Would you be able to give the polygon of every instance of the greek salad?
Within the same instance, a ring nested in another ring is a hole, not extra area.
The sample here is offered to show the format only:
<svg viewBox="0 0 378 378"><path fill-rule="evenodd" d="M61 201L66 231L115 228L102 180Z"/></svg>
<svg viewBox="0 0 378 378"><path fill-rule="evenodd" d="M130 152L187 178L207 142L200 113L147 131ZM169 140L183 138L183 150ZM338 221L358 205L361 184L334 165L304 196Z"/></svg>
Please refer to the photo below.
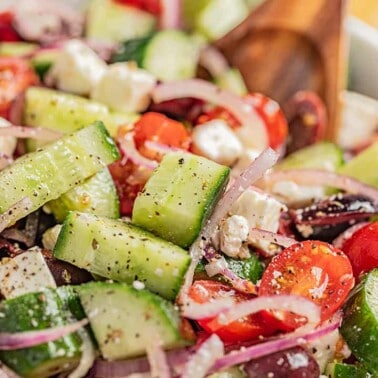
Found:
<svg viewBox="0 0 378 378"><path fill-rule="evenodd" d="M92 0L76 4L39 0L19 0L0 13L0 377L176 378L378 377L378 238L377 101L354 93L344 93L343 128L338 141L323 141L327 123L327 109L317 93L301 91L281 105L261 93L249 93L237 68L231 66L212 44L244 19L257 2L244 0Z"/></svg>

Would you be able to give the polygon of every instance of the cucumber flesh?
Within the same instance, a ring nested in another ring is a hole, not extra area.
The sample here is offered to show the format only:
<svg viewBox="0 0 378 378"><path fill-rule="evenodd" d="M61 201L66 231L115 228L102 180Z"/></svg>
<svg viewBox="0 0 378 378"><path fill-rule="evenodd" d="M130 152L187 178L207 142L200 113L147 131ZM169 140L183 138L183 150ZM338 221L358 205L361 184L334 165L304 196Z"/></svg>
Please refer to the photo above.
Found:
<svg viewBox="0 0 378 378"><path fill-rule="evenodd" d="M330 142L321 142L301 149L291 154L274 167L276 170L299 169L320 169L330 171L334 171L340 167L343 163L343 151L336 145Z"/></svg>
<svg viewBox="0 0 378 378"><path fill-rule="evenodd" d="M30 87L25 94L25 104L23 117L23 121L25 125L42 127L65 133L72 132L98 120L103 122L111 135L115 136L120 125L132 123L137 120L138 115L131 113L110 112L108 108L104 105L87 99L82 97L45 88L37 87ZM28 148L33 150L41 145L35 143L35 140L28 142Z"/></svg>
<svg viewBox="0 0 378 378"><path fill-rule="evenodd" d="M186 153L170 153L165 156L146 184L143 191L139 193L134 204L132 219L133 223L173 243L185 248L191 245L198 235L227 183L230 170L226 167L201 157Z"/></svg>
<svg viewBox="0 0 378 378"><path fill-rule="evenodd" d="M364 279L355 290L353 294L344 307L344 316L340 331L352 352L373 374L378 374L378 282L378 268L369 272Z"/></svg>
<svg viewBox="0 0 378 378"><path fill-rule="evenodd" d="M46 205L53 214L58 222L62 223L69 211L75 211L86 212L115 219L120 217L119 204L119 200L116 189L108 168L105 168L88 179L82 184L76 186L61 196L57 199L50 202Z"/></svg>
<svg viewBox="0 0 378 378"><path fill-rule="evenodd" d="M26 197L30 199L31 205L23 215L29 214L50 201L58 197L119 158L119 153L114 141L110 138L102 122L97 122L72 134L65 136L41 149L18 158L14 163L0 172L0 208L0 212L3 213L12 206Z"/></svg>
<svg viewBox="0 0 378 378"><path fill-rule="evenodd" d="M199 55L199 43L193 38L181 31L175 30L164 30L155 34L146 46L142 63L142 67L159 79L163 81L170 81L194 78L196 72Z"/></svg>
<svg viewBox="0 0 378 378"><path fill-rule="evenodd" d="M156 25L156 18L151 14L135 7L118 4L112 0L92 0L89 6L86 27L86 37L97 40L111 42L120 42L145 36L151 33L154 29Z"/></svg>
<svg viewBox="0 0 378 378"><path fill-rule="evenodd" d="M143 282L146 288L168 299L174 299L180 288L186 271L190 262L190 257L186 251L137 227L118 220L113 220L89 214L71 212L66 218L53 251L55 257L87 270L102 277L131 284L136 280Z"/></svg>
<svg viewBox="0 0 378 378"><path fill-rule="evenodd" d="M374 377L370 373L366 371L366 369L361 366L357 365L353 365L336 362L334 363L329 363L326 368L326 376L330 378L369 378Z"/></svg>
<svg viewBox="0 0 378 378"><path fill-rule="evenodd" d="M31 63L35 71L36 71L42 81L45 76L54 63L58 57L60 52L59 49L46 49L36 53L34 55L31 59Z"/></svg>
<svg viewBox="0 0 378 378"><path fill-rule="evenodd" d="M80 362L82 340L77 333L73 333L55 341L28 348L21 349L10 351L0 351L0 358L3 362L17 373L23 377L38 378L48 377L72 369ZM0 305L0 332L18 332L45 329L65 325L72 321L63 309L63 303L54 290L46 290L42 292L31 293L20 296L4 301Z"/></svg>
<svg viewBox="0 0 378 378"><path fill-rule="evenodd" d="M378 172L377 168L378 150L378 142L376 142L370 146L348 162L344 165L339 168L338 173L350 176L366 184L373 186L378 187Z"/></svg>
<svg viewBox="0 0 378 378"><path fill-rule="evenodd" d="M240 96L245 96L248 92L244 80L239 70L235 68L230 68L214 79L215 84L221 88L232 92Z"/></svg>
<svg viewBox="0 0 378 378"><path fill-rule="evenodd" d="M38 49L38 45L36 44L24 42L1 42L0 45L0 56L11 56L9 57L22 56L31 53L36 50Z"/></svg>
<svg viewBox="0 0 378 378"><path fill-rule="evenodd" d="M187 344L180 334L180 318L178 312L171 303L146 290L137 290L127 284L103 282L93 282L77 287L77 291L104 359L110 360L121 359L145 354L147 345L154 341L154 336L160 339L163 348L173 348Z"/></svg>

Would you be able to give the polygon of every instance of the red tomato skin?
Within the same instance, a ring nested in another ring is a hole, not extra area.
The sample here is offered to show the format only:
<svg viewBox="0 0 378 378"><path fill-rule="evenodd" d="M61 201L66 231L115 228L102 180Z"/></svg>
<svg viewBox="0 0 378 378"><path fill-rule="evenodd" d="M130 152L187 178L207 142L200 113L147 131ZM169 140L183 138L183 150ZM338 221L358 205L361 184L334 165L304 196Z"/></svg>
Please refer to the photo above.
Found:
<svg viewBox="0 0 378 378"><path fill-rule="evenodd" d="M378 220L363 227L354 233L350 238L346 240L341 248L350 259L354 275L357 279L364 273L366 273L378 267Z"/></svg>
<svg viewBox="0 0 378 378"><path fill-rule="evenodd" d="M0 12L0 41L5 42L14 42L19 41L21 40L19 36L15 30L14 29L12 24L14 17L13 13L8 11L4 12Z"/></svg>
<svg viewBox="0 0 378 378"><path fill-rule="evenodd" d="M346 299L348 294L354 285L354 281L352 267L348 258L343 252L324 242L307 240L287 248L274 258L267 267L262 277L259 289L259 295L294 294L308 298L317 304L321 307L321 320L323 321L331 317L340 307ZM297 322L298 316L294 315L288 316L286 325L290 328ZM282 321L285 324L286 315Z"/></svg>
<svg viewBox="0 0 378 378"><path fill-rule="evenodd" d="M160 15L161 11L161 7L160 0L114 0L117 2L124 5L132 6L150 13L154 15Z"/></svg>
<svg viewBox="0 0 378 378"><path fill-rule="evenodd" d="M224 341L231 344L253 340L263 336L268 336L274 334L277 329L272 326L260 313L257 313L231 323L226 326L220 326L218 322L213 318L199 320L198 323L207 333L215 333ZM204 280L199 280L194 282L189 292L189 296L198 303L205 303L213 299L221 298L225 293L229 293L234 290L229 286L216 281ZM252 298L252 296L240 293L235 293L234 298L238 301L244 301Z"/></svg>

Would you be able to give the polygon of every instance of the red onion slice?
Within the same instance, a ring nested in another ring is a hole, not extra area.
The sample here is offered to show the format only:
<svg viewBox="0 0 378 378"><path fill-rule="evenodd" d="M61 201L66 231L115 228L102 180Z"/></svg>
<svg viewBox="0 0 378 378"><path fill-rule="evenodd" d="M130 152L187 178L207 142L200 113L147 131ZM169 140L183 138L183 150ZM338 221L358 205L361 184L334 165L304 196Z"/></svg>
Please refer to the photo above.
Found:
<svg viewBox="0 0 378 378"><path fill-rule="evenodd" d="M219 50L212 46L210 44L201 50L199 61L200 65L204 67L214 78L219 76L225 73L229 69L229 65L225 57Z"/></svg>
<svg viewBox="0 0 378 378"><path fill-rule="evenodd" d="M237 303L232 307L218 314L217 319L217 323L219 323L220 328L232 322L265 309L283 311L289 311L307 318L309 324L313 326L317 325L320 321L320 309L318 305L306 298L295 295L277 295L273 296L262 296L250 300Z"/></svg>
<svg viewBox="0 0 378 378"><path fill-rule="evenodd" d="M343 245L347 239L349 239L356 232L360 229L369 224L369 222L361 222L359 223L354 225L350 227L343 232L335 239L332 241L333 246L339 249L342 249Z"/></svg>
<svg viewBox="0 0 378 378"><path fill-rule="evenodd" d="M144 142L144 144L147 148L163 155L172 152L181 152L185 150L176 147L172 147L158 142L148 140Z"/></svg>
<svg viewBox="0 0 378 378"><path fill-rule="evenodd" d="M153 377L166 378L170 378L171 374L166 355L164 351L161 346L161 341L155 338L148 344L146 349L147 353L147 357L150 365L151 375Z"/></svg>
<svg viewBox="0 0 378 378"><path fill-rule="evenodd" d="M186 297L193 280L195 269L199 262L203 256L206 243L209 243L212 236L216 230L221 220L228 214L236 200L240 197L243 192L264 175L265 172L269 169L277 162L278 156L276 152L270 148L267 148L248 166L232 184L217 204L212 214L196 240L190 248L189 252L192 260L185 276L185 280L180 292L179 298L181 302L185 302Z"/></svg>
<svg viewBox="0 0 378 378"><path fill-rule="evenodd" d="M0 232L1 232L9 226L13 224L24 215L26 216L27 213L32 206L32 202L29 197L25 197L16 203L7 210L2 214L0 216Z"/></svg>
<svg viewBox="0 0 378 378"><path fill-rule="evenodd" d="M55 140L62 136L63 134L59 132L50 129L38 127L29 127L14 125L3 127L0 128L0 136L11 136L19 138L30 138L48 140Z"/></svg>
<svg viewBox="0 0 378 378"><path fill-rule="evenodd" d="M194 320L198 320L212 318L229 309L234 305L234 301L232 296L214 300L210 302L204 303L198 303L191 299L187 299L181 313L183 317Z"/></svg>
<svg viewBox="0 0 378 378"><path fill-rule="evenodd" d="M299 169L297 170L287 170L274 172L266 176L264 180L266 184L271 185L279 181L293 181L298 184L309 185L318 185L330 186L341 189L354 194L362 194L372 198L378 204L378 189L363 183L351 177L331 172L313 169Z"/></svg>
<svg viewBox="0 0 378 378"><path fill-rule="evenodd" d="M239 351L234 351L217 360L212 367L209 373L213 373L230 367L250 361L250 360L265 356L275 352L287 349L296 346L302 346L329 334L338 328L340 324L340 318L338 318L331 323L306 333L295 331L291 333L287 334L280 338L261 343L250 347L240 349Z"/></svg>
<svg viewBox="0 0 378 378"><path fill-rule="evenodd" d="M248 239L260 239L269 241L269 242L286 248L298 242L295 239L282 235L265 230L255 228L251 228L249 232ZM264 250L264 254L267 256L273 256L275 253L275 251Z"/></svg>
<svg viewBox="0 0 378 378"><path fill-rule="evenodd" d="M0 378L19 378L21 377L12 370L1 362L0 363Z"/></svg>
<svg viewBox="0 0 378 378"><path fill-rule="evenodd" d="M159 21L159 25L161 29L180 29L181 25L181 0L161 0L160 5L161 3L161 13Z"/></svg>
<svg viewBox="0 0 378 378"><path fill-rule="evenodd" d="M187 98L185 97L197 98L225 108L238 119L242 125L250 128L255 131L255 139L256 145L265 148L269 145L267 132L264 122L255 110L251 107L245 104L242 98L228 91L222 89L204 80L198 79L190 79L188 80L176 81L168 83L164 83L156 86L152 93L152 98L155 103L159 103L165 101L180 98Z"/></svg>
<svg viewBox="0 0 378 378"><path fill-rule="evenodd" d="M181 374L181 378L202 378L206 376L208 371L212 366L214 362L224 355L224 347L223 343L218 336L214 334L207 339L189 359L185 365Z"/></svg>
<svg viewBox="0 0 378 378"><path fill-rule="evenodd" d="M133 133L128 133L124 136L117 139L119 143L120 147L126 158L131 160L135 164L144 167L148 169L153 170L159 165L157 161L148 159L141 155L137 149L136 149L134 140Z"/></svg>
<svg viewBox="0 0 378 378"><path fill-rule="evenodd" d="M67 325L48 329L15 333L11 333L5 332L0 333L0 350L13 350L31 347L49 342L54 341L74 332L78 330L87 324L88 324L88 319L83 319L83 320Z"/></svg>

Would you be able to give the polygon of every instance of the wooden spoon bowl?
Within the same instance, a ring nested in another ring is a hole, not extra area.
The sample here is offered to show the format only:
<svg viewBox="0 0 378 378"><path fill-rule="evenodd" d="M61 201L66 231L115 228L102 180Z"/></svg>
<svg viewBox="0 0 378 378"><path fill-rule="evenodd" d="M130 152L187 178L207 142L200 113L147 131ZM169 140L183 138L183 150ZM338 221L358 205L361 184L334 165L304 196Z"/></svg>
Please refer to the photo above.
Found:
<svg viewBox="0 0 378 378"><path fill-rule="evenodd" d="M323 99L327 108L329 121L325 137L332 140L336 137L339 125L339 96L345 80L345 55L343 33L343 22L345 11L345 0L267 0L253 12L249 16L245 21L221 39L215 42L215 46L220 49L232 65L240 70L250 91L257 91L266 94L282 104L300 90L310 90L315 92Z"/></svg>

